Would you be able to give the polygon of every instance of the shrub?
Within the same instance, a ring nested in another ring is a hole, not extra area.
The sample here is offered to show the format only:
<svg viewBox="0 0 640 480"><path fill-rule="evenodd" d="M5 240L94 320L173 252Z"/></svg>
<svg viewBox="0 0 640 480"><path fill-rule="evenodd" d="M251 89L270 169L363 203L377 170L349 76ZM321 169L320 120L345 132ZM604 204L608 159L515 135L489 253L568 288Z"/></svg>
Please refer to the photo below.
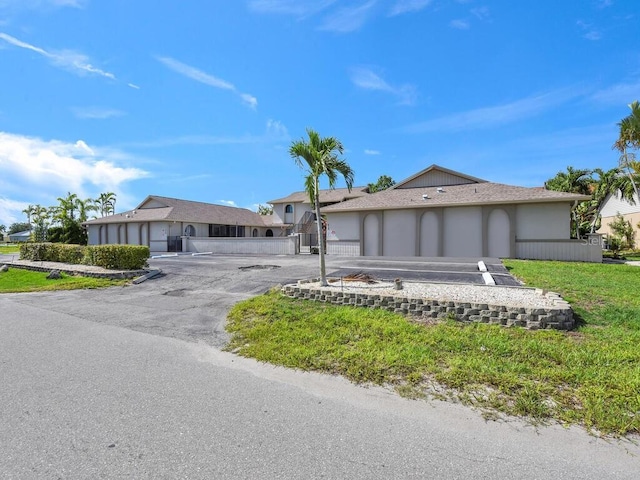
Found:
<svg viewBox="0 0 640 480"><path fill-rule="evenodd" d="M20 258L25 260L38 261L46 261L99 266L104 268L124 270L144 268L150 255L149 247L145 246L125 245L105 245L87 246L53 243L25 243L20 246Z"/></svg>
<svg viewBox="0 0 640 480"><path fill-rule="evenodd" d="M110 269L140 269L145 267L150 254L149 247L145 246L125 245L96 245L84 247L84 258L83 263Z"/></svg>
<svg viewBox="0 0 640 480"><path fill-rule="evenodd" d="M619 213L617 213L615 220L610 223L609 227L614 234L616 236L620 238L622 242L622 248L629 249L633 249L635 246L635 232L630 221L624 219L624 217Z"/></svg>

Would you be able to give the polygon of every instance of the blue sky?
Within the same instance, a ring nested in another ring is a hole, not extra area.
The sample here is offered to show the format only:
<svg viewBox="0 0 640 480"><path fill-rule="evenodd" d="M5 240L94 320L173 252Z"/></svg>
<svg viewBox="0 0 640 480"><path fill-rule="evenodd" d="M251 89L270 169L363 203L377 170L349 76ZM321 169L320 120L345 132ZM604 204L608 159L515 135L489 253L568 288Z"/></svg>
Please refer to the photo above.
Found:
<svg viewBox="0 0 640 480"><path fill-rule="evenodd" d="M399 181L434 163L492 181L535 187L568 166L613 168L618 157L611 147L617 136L617 122L629 113L628 103L640 97L640 6L636 0L463 0L0 0L0 224L26 220L21 211L29 204L53 205L69 191L85 198L110 190L118 195L117 211L132 208L150 194L251 208L303 188L303 174L287 153L290 142L304 137L307 126L342 140L358 186L368 184L384 173Z"/></svg>

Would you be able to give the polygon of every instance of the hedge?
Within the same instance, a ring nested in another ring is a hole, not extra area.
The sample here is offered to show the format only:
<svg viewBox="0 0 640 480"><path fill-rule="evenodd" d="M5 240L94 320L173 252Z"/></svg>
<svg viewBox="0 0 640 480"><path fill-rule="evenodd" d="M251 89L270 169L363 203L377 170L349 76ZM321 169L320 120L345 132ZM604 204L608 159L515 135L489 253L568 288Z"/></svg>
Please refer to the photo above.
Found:
<svg viewBox="0 0 640 480"><path fill-rule="evenodd" d="M151 254L148 246L124 245L97 245L87 246L53 243L25 243L20 245L20 258L24 260L39 261L47 261L98 266L109 269L126 270L132 270L141 269L147 266L147 260Z"/></svg>

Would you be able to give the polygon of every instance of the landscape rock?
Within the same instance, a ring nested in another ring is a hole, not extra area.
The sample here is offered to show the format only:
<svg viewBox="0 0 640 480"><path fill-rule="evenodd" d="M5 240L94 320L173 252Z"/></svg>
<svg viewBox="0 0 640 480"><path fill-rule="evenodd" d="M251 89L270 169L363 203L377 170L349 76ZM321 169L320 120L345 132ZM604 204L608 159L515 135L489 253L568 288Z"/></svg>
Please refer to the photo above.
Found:
<svg viewBox="0 0 640 480"><path fill-rule="evenodd" d="M46 278L49 279L60 279L62 278L61 274L59 270L52 270L47 276Z"/></svg>

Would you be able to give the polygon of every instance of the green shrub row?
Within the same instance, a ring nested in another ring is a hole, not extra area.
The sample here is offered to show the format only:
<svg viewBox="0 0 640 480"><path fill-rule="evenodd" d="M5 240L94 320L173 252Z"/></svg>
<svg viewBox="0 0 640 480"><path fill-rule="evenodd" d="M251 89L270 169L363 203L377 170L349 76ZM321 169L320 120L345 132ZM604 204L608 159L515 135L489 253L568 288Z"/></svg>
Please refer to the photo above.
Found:
<svg viewBox="0 0 640 480"><path fill-rule="evenodd" d="M24 260L39 261L47 261L98 266L109 269L131 270L144 268L150 255L149 247L132 245L99 245L85 246L69 244L51 243L25 243L20 245L20 258Z"/></svg>

